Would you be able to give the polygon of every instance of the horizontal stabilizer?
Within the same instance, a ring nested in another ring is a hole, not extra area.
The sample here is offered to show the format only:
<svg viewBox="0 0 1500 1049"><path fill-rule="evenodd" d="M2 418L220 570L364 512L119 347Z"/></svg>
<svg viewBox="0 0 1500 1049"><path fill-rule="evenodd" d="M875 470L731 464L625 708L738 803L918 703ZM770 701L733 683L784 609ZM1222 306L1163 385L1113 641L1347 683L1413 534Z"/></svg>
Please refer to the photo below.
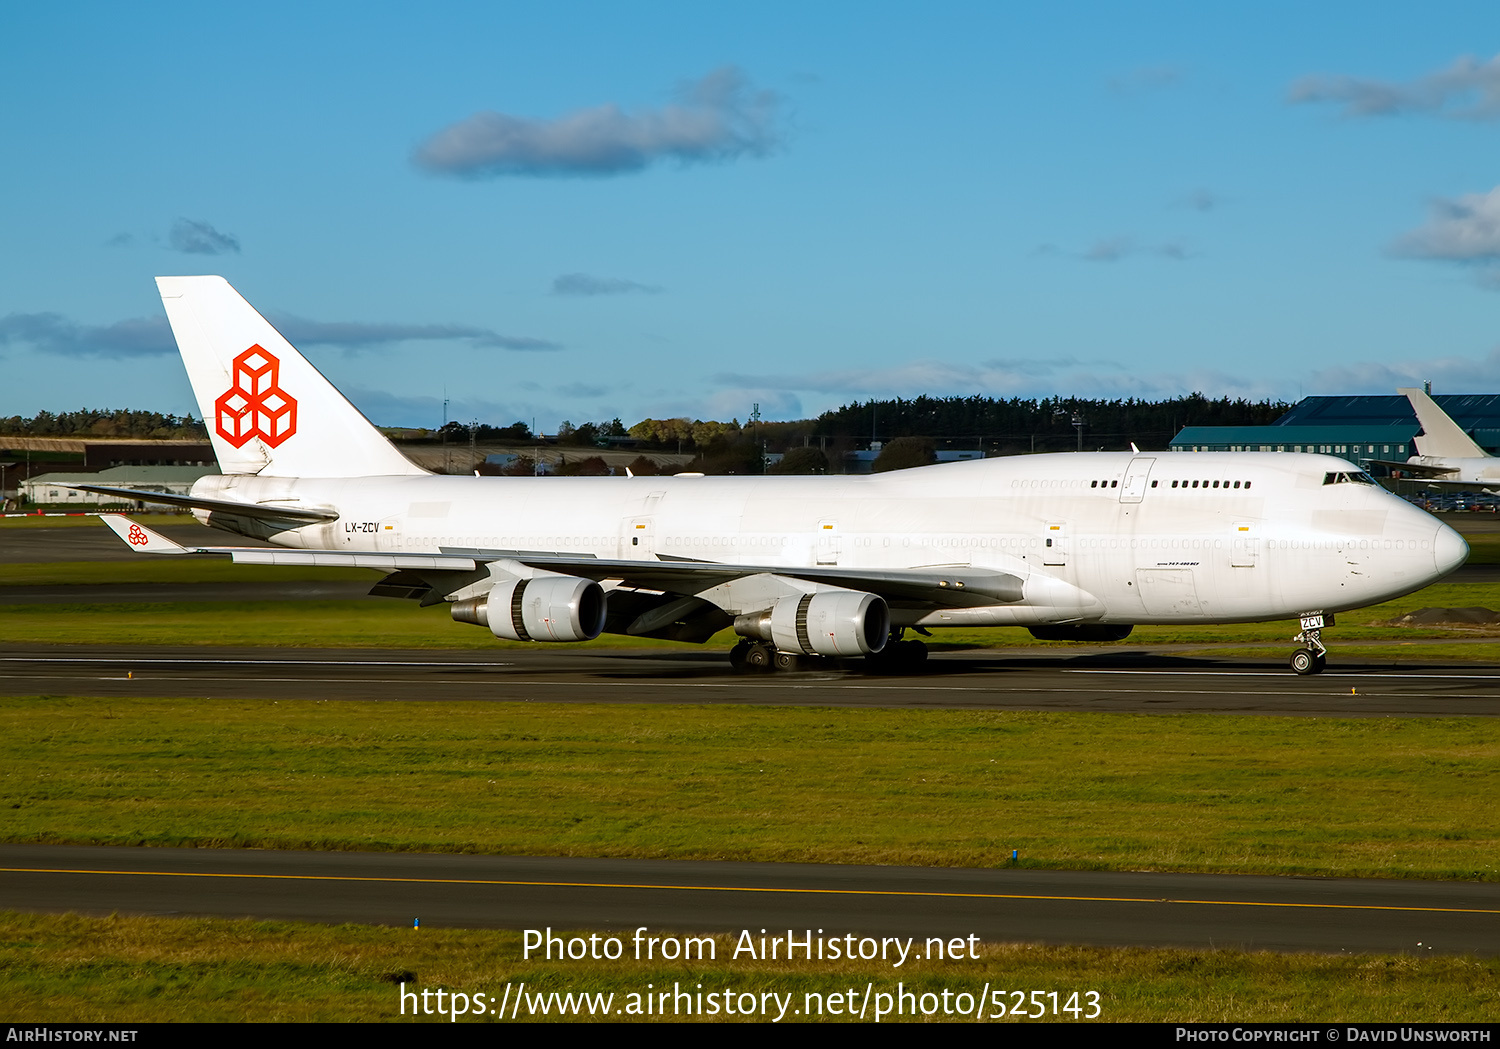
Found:
<svg viewBox="0 0 1500 1049"><path fill-rule="evenodd" d="M1443 466L1423 464L1418 462L1402 461L1392 461L1376 459L1362 460L1362 462L1404 472L1413 475L1437 478L1453 475L1459 472L1456 468Z"/></svg>
<svg viewBox="0 0 1500 1049"><path fill-rule="evenodd" d="M194 549L183 546L150 529L140 525L121 515L101 515L100 520L104 523L134 550L145 553L178 554L197 553Z"/></svg>
<svg viewBox="0 0 1500 1049"><path fill-rule="evenodd" d="M232 501L173 495L167 493L88 485L66 485L72 489L116 496L147 502L205 510L261 520L308 523L336 520L339 515L336 511L281 506L270 504L250 504Z"/></svg>
<svg viewBox="0 0 1500 1049"><path fill-rule="evenodd" d="M276 547L192 547L184 546L122 515L100 515L100 519L135 550L149 553L226 555L239 564L258 564L369 568L392 572L411 569L423 569L444 572L474 572L479 565L472 557L440 554L400 554L353 552L322 550L295 550Z"/></svg>

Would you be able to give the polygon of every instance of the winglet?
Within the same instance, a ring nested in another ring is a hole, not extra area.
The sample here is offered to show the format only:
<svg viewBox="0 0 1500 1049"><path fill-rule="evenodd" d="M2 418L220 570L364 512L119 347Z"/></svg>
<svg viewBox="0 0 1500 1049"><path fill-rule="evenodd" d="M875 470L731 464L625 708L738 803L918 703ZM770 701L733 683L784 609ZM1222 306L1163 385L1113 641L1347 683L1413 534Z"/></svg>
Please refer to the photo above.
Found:
<svg viewBox="0 0 1500 1049"><path fill-rule="evenodd" d="M147 553L172 554L187 554L195 551L140 525L121 515L100 515L101 520L134 550Z"/></svg>

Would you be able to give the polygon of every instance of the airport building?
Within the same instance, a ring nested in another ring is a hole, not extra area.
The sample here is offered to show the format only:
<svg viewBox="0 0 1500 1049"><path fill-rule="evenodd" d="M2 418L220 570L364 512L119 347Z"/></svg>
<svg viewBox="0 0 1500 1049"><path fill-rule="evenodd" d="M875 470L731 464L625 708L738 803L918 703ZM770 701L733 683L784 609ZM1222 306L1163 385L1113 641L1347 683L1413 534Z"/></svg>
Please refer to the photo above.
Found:
<svg viewBox="0 0 1500 1049"><path fill-rule="evenodd" d="M1311 452L1337 455L1352 459L1404 460L1418 453L1412 440L1422 429L1406 396L1394 394L1378 396L1307 397L1270 426L1184 427L1168 445L1172 451L1234 451ZM1459 395L1434 395L1435 402L1482 447L1492 453L1500 452L1500 395L1463 394Z"/></svg>
<svg viewBox="0 0 1500 1049"><path fill-rule="evenodd" d="M77 484L94 485L188 496L194 482L204 475L220 473L216 466L180 466L117 466L93 472L45 473L23 480L19 485L21 497L31 505L40 506L63 504L135 508L143 506L140 501L118 496L78 491L65 486Z"/></svg>

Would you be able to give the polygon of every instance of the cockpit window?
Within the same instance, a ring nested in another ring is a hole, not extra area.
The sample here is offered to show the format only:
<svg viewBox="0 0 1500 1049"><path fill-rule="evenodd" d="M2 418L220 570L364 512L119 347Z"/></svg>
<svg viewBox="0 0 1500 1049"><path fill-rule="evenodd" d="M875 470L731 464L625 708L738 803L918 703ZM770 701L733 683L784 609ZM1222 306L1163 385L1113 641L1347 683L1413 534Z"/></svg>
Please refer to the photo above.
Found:
<svg viewBox="0 0 1500 1049"><path fill-rule="evenodd" d="M1361 471L1353 471L1351 472L1330 472L1326 473L1322 484L1327 485L1349 483L1355 483L1371 485L1377 484L1368 473Z"/></svg>

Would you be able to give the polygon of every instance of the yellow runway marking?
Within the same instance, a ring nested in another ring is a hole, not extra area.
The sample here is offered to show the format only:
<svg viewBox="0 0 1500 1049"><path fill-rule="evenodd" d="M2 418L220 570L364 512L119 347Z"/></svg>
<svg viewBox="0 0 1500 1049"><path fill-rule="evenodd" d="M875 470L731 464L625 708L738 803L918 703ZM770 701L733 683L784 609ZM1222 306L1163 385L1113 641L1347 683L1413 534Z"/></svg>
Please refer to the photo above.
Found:
<svg viewBox="0 0 1500 1049"><path fill-rule="evenodd" d="M1417 906L1134 897L1109 897L1014 893L987 893L899 890L687 885L631 883L600 883L520 880L239 873L25 868L0 868L0 873L31 873L208 878L416 884L490 885L494 886L623 889L674 891L730 892L895 897L1031 900L1035 901L1191 904L1221 906L1441 913L1500 914L1500 908L1461 908Z"/></svg>

